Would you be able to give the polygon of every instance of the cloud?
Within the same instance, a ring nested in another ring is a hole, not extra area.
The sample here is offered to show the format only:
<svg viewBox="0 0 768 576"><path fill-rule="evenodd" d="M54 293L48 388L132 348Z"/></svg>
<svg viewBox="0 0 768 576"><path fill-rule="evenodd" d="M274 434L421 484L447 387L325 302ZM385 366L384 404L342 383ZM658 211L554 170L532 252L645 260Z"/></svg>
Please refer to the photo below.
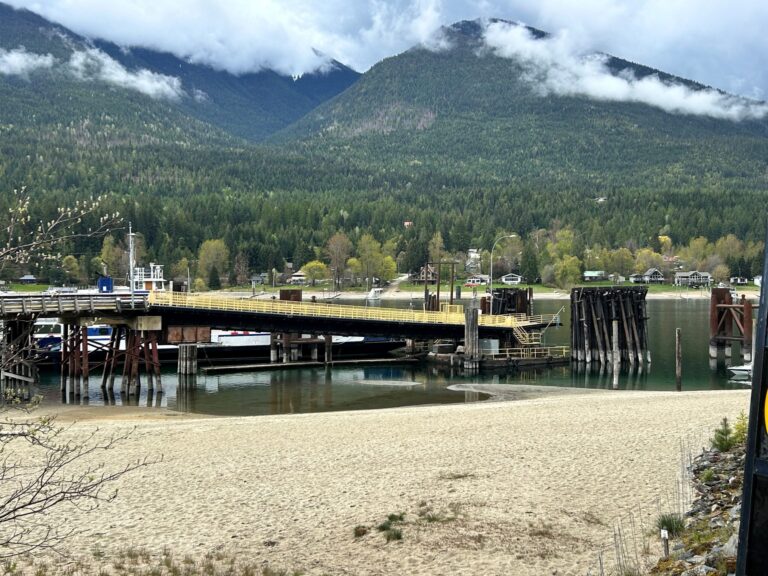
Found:
<svg viewBox="0 0 768 576"><path fill-rule="evenodd" d="M27 52L22 46L20 48L8 51L0 48L0 74L5 75L12 75L26 77L30 72L40 69L50 68L54 65L55 59L51 54L41 55Z"/></svg>
<svg viewBox="0 0 768 576"><path fill-rule="evenodd" d="M145 69L130 71L102 51L95 49L91 49L84 51L75 51L67 64L68 70L80 79L88 81L99 80L123 88L134 90L156 99L164 99L177 100L184 95L181 80L175 77L155 73Z"/></svg>
<svg viewBox="0 0 768 576"><path fill-rule="evenodd" d="M404 51L416 44L441 48L440 36L432 36L438 28L460 20L492 17L525 22L554 34L567 29L573 42L586 49L604 52L738 94L759 98L768 94L768 69L763 63L768 52L768 35L763 31L768 18L768 3L764 0L671 0L404 0L161 0L4 0L17 7L26 7L87 37L106 39L125 46L139 46L170 52L177 56L238 74L268 68L294 77L323 68L331 57L363 72L382 59Z"/></svg>
<svg viewBox="0 0 768 576"><path fill-rule="evenodd" d="M492 23L486 28L485 43L497 56L513 59L523 67L523 79L529 82L534 90L544 95L581 96L604 101L635 102L650 105L671 113L707 116L715 118L737 121L749 119L761 119L768 116L768 105L732 96L710 89L695 90L681 84L670 83L662 80L656 75L639 78L627 71L617 75L612 73L607 66L608 57L602 54L582 52L566 32L537 40L526 27L501 23Z"/></svg>

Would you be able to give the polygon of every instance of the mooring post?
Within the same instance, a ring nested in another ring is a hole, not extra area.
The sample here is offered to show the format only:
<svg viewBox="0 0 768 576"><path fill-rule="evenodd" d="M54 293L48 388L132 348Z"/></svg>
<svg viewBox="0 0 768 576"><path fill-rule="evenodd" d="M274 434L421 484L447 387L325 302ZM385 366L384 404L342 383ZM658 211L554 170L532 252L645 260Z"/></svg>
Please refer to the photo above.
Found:
<svg viewBox="0 0 768 576"><path fill-rule="evenodd" d="M324 350L325 364L327 365L332 363L332 335L325 335L324 337L325 343Z"/></svg>
<svg viewBox="0 0 768 576"><path fill-rule="evenodd" d="M188 375L197 373L197 348L196 344L180 344L179 348L177 370L179 374Z"/></svg>
<svg viewBox="0 0 768 576"><path fill-rule="evenodd" d="M479 321L478 308L471 306L465 310L465 338L464 367L465 371L472 373L477 371L479 367Z"/></svg>
<svg viewBox="0 0 768 576"><path fill-rule="evenodd" d="M621 364L621 359L619 349L619 322L617 318L614 318L612 322L612 345L613 349L612 353L613 373L613 388L618 390L619 382L619 376Z"/></svg>
<svg viewBox="0 0 768 576"><path fill-rule="evenodd" d="M676 327L675 338L675 371L676 391L682 391L682 357L681 334L681 329Z"/></svg>
<svg viewBox="0 0 768 576"><path fill-rule="evenodd" d="M742 352L746 362L751 362L753 358L753 306L751 302L744 297L742 297L743 309L743 333Z"/></svg>
<svg viewBox="0 0 768 576"><path fill-rule="evenodd" d="M277 363L279 358L278 357L278 348L275 334L270 332L270 363Z"/></svg>

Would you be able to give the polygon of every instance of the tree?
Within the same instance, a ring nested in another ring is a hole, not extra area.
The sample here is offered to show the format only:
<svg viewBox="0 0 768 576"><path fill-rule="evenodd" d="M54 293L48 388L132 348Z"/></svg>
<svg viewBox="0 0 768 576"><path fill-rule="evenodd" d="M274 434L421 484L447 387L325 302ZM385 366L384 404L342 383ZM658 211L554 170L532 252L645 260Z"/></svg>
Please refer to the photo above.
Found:
<svg viewBox="0 0 768 576"><path fill-rule="evenodd" d="M566 256L563 258L555 261L554 270L555 281L559 287L564 288L580 283L581 275L581 261L575 256Z"/></svg>
<svg viewBox="0 0 768 576"><path fill-rule="evenodd" d="M208 285L209 289L213 290L217 290L221 289L221 282L219 273L215 264L210 269L208 280Z"/></svg>
<svg viewBox="0 0 768 576"><path fill-rule="evenodd" d="M112 450L127 438L128 434L102 438L97 431L76 440L69 439L66 428L56 426L54 420L47 418L19 420L7 417L9 408L7 402L4 416L0 421L0 485L8 488L0 493L0 558L28 554L37 550L58 548L71 532L65 526L55 525L46 515L51 509L69 505L88 510L95 509L100 503L115 500L118 492L107 489L113 482L128 473L156 461L147 457L119 467L112 467L107 463L98 461L101 455ZM37 401L23 405L17 396L9 399L12 403L24 409L32 409Z"/></svg>
<svg viewBox="0 0 768 576"><path fill-rule="evenodd" d="M353 249L353 244L343 232L336 232L328 241L326 245L326 251L330 260L330 265L333 272L334 285L335 289L339 287L339 281L343 276L343 271L346 263Z"/></svg>
<svg viewBox="0 0 768 576"><path fill-rule="evenodd" d="M79 278L80 274L80 268L79 263L76 257L72 255L66 255L62 261L62 269L64 270L68 282L77 282Z"/></svg>
<svg viewBox="0 0 768 576"><path fill-rule="evenodd" d="M428 245L428 252L430 261L434 263L438 263L442 257L444 250L444 242L440 231L437 231L432 237Z"/></svg>
<svg viewBox="0 0 768 576"><path fill-rule="evenodd" d="M220 274L228 271L229 251L225 243L222 239L216 239L214 240L206 240L201 244L198 255L198 268L197 272L199 278L210 278L211 268L215 266Z"/></svg>
<svg viewBox="0 0 768 576"><path fill-rule="evenodd" d="M102 502L114 499L118 493L108 490L110 484L125 474L150 463L147 457L117 468L99 460L99 455L116 447L126 436L100 437L98 431L73 439L66 429L56 426L51 418L35 419L27 415L39 402L39 397L26 402L19 391L8 387L0 401L0 557L9 557L58 547L71 532L65 527L54 525L47 514L51 509L69 505L91 510ZM100 201L76 201L73 207L58 210L54 219L33 223L29 211L29 200L26 190L15 191L3 245L0 249L0 268L10 262L28 264L38 260L51 260L62 243L72 243L78 239L102 236L117 223L117 214L102 216L93 224ZM21 351L2 338L0 368L5 370L18 360ZM21 417L9 417L10 410L23 410Z"/></svg>
<svg viewBox="0 0 768 576"><path fill-rule="evenodd" d="M358 242L357 250L359 262L366 279L366 287L370 288L373 282L373 277L380 277L383 260L380 243L370 234L364 234Z"/></svg>
<svg viewBox="0 0 768 576"><path fill-rule="evenodd" d="M326 264L318 260L313 260L304 265L301 269L305 274L307 278L310 282L311 286L315 286L317 280L325 279L329 277L329 271Z"/></svg>
<svg viewBox="0 0 768 576"><path fill-rule="evenodd" d="M8 211L7 223L1 234L0 251L0 272L9 264L27 265L44 261L57 260L62 257L54 251L61 246L83 238L102 237L118 224L119 212L97 216L104 197L93 199L75 201L75 205L65 208L59 207L51 218L33 218L32 213L30 195L25 186L18 190L14 190Z"/></svg>
<svg viewBox="0 0 768 576"><path fill-rule="evenodd" d="M117 245L115 238L110 233L103 238L101 251L99 256L101 261L106 265L108 275L115 277L122 277L127 273L127 269L123 269L121 265L124 258L125 252L121 247Z"/></svg>
<svg viewBox="0 0 768 576"><path fill-rule="evenodd" d="M234 262L234 283L240 286L247 285L250 279L248 259L247 255L243 251L239 251L236 256Z"/></svg>
<svg viewBox="0 0 768 576"><path fill-rule="evenodd" d="M534 283L539 276L538 263L535 251L531 243L527 241L524 245L521 260L520 274L525 278L528 283Z"/></svg>

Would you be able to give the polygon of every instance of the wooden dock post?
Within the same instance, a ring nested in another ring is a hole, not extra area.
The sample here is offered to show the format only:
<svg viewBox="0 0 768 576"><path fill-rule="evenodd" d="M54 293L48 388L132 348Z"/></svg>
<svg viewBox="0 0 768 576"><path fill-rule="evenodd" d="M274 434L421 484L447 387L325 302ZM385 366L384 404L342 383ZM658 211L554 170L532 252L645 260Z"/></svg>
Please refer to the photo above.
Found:
<svg viewBox="0 0 768 576"><path fill-rule="evenodd" d="M279 359L277 341L275 333L270 333L270 363L277 363Z"/></svg>
<svg viewBox="0 0 768 576"><path fill-rule="evenodd" d="M465 330L464 367L465 371L472 373L476 372L479 368L480 353L479 346L479 310L475 307L468 307L465 311Z"/></svg>
<svg viewBox="0 0 768 576"><path fill-rule="evenodd" d="M754 342L753 335L753 304L742 295L743 315L743 329L742 352L745 362L751 362L753 358L753 346Z"/></svg>
<svg viewBox="0 0 768 576"><path fill-rule="evenodd" d="M675 336L675 373L676 391L682 391L682 357L681 334L681 329L676 327Z"/></svg>
<svg viewBox="0 0 768 576"><path fill-rule="evenodd" d="M326 365L331 364L332 362L332 335L325 335L324 338L325 342L324 351L324 360Z"/></svg>
<svg viewBox="0 0 768 576"><path fill-rule="evenodd" d="M189 375L197 373L197 344L179 344L177 370L179 374Z"/></svg>
<svg viewBox="0 0 768 576"><path fill-rule="evenodd" d="M619 321L615 317L612 321L612 340L613 344L612 357L613 371L612 380L613 388L618 390L619 384L619 376L621 368L621 359L619 345Z"/></svg>

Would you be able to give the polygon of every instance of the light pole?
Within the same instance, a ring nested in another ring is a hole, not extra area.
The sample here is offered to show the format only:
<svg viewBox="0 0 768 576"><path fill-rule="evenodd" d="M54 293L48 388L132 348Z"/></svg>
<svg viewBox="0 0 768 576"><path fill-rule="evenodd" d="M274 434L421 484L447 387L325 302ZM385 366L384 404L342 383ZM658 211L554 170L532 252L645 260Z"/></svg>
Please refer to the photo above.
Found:
<svg viewBox="0 0 768 576"><path fill-rule="evenodd" d="M518 236L514 232L513 234L505 235L498 237L494 242L492 246L491 252L490 267L489 290L490 294L490 315L493 315L493 252L497 243L503 239L508 238L514 238Z"/></svg>

